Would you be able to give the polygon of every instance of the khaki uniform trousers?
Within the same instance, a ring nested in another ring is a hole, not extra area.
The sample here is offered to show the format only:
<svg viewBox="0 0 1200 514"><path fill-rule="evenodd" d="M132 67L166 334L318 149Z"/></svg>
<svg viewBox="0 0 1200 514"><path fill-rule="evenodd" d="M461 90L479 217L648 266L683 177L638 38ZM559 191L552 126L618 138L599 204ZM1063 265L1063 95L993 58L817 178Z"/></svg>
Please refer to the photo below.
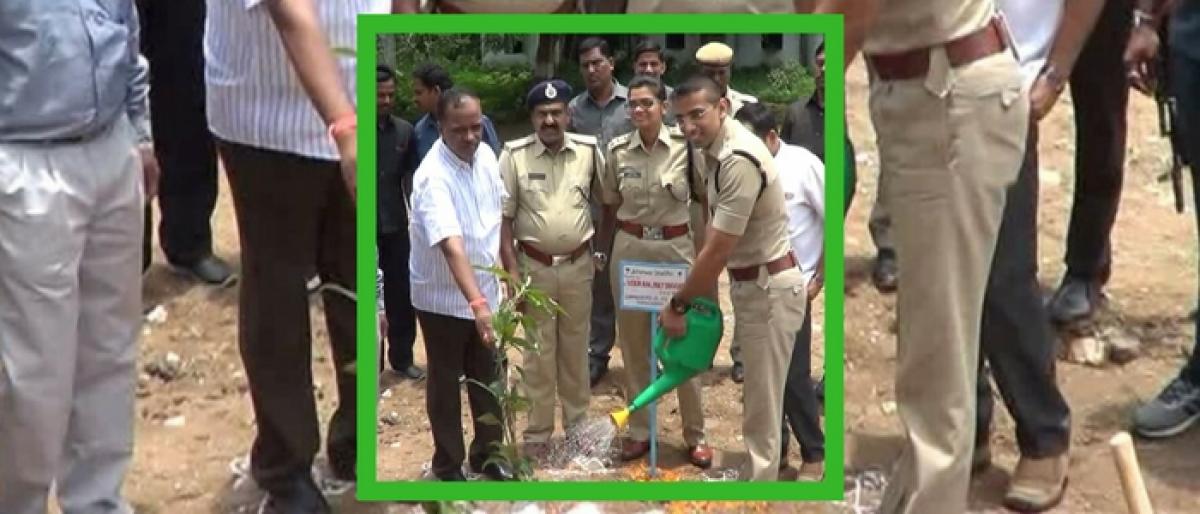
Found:
<svg viewBox="0 0 1200 514"><path fill-rule="evenodd" d="M743 387L743 437L749 458L740 473L741 480L772 481L777 480L782 444L781 436L783 413L783 400L788 369L797 333L802 329L806 310L806 282L802 273L797 267L769 276L764 268L760 268L760 277L755 281L731 282L730 295L734 311L736 337L741 339L741 352L746 372ZM748 241L742 244L754 244Z"/></svg>
<svg viewBox="0 0 1200 514"><path fill-rule="evenodd" d="M524 439L528 443L543 443L548 441L554 432L554 410L556 394L562 405L563 428L568 434L585 419L591 394L588 367L588 349L594 268L592 258L586 253L572 261L564 261L555 266L547 266L529 257L517 249L520 265L531 279L531 285L556 301L563 312L557 316L539 312L532 315L537 325L537 340L539 347L536 352L525 352L523 356L525 393L531 402Z"/></svg>
<svg viewBox="0 0 1200 514"><path fill-rule="evenodd" d="M619 297L617 303L617 335L626 372L626 398L630 401L649 385L651 340L650 331L653 314L645 311L619 310ZM641 240L619 229L615 236L611 264L618 271L610 274L612 278L612 290L619 295L620 267L621 260L673 263L693 263L694 245L691 235L669 240ZM704 442L704 416L702 402L700 377L693 377L679 386L675 392L679 402L685 443L690 447ZM642 409L630 415L629 430L630 438L637 441L649 441L649 409Z"/></svg>
<svg viewBox="0 0 1200 514"><path fill-rule="evenodd" d="M884 81L872 75L870 111L878 136L882 170L889 175L886 202L891 212L899 269L896 398L907 441L882 503L882 513L959 514L966 510L975 425L975 396L983 299L1008 187L1014 182L1022 161L1028 121L1028 99L1023 91L1017 63L1008 51L951 69L943 49L930 52L930 70L924 79Z"/></svg>

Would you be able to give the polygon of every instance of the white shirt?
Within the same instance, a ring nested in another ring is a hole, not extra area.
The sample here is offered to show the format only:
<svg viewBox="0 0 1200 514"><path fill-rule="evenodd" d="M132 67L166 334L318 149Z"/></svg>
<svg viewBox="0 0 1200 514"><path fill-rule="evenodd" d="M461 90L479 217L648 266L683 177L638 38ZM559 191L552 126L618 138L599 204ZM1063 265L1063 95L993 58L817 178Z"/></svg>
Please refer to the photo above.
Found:
<svg viewBox="0 0 1200 514"><path fill-rule="evenodd" d="M218 137L231 142L318 159L338 160L338 152L328 136L326 126L300 84L263 0L208 0L204 47L208 118L211 131ZM356 47L356 16L361 13L388 13L391 5L387 0L322 0L315 2L324 32L334 49L352 49ZM337 59L348 99L355 101L355 57L337 54Z"/></svg>
<svg viewBox="0 0 1200 514"><path fill-rule="evenodd" d="M1064 12L1064 0L997 0L999 9L1008 21L1017 52L1025 87L1030 87L1036 79L1046 62Z"/></svg>
<svg viewBox="0 0 1200 514"><path fill-rule="evenodd" d="M409 261L412 305L419 310L464 319L475 319L472 311L452 275L439 243L452 236L462 236L470 266L495 267L499 262L501 206L507 193L500 176L498 161L490 148L480 143L470 164L461 160L439 139L415 171L412 195L412 214L409 229L411 248ZM496 309L500 302L499 280L488 272L476 270L475 277L491 308Z"/></svg>
<svg viewBox="0 0 1200 514"><path fill-rule="evenodd" d="M792 247L804 276L810 282L814 277L824 249L824 165L815 155L802 147L781 142L780 147L774 158L784 194L788 217L788 232Z"/></svg>

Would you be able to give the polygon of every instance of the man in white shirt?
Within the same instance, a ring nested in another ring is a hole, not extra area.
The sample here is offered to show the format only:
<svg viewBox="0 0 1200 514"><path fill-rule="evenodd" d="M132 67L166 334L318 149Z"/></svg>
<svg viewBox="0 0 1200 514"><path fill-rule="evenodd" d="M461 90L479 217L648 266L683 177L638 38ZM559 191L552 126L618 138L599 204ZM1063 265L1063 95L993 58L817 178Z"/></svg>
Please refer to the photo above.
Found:
<svg viewBox="0 0 1200 514"><path fill-rule="evenodd" d="M482 112L478 96L461 89L450 89L441 94L436 111L441 136L416 171L413 184L410 273L412 301L423 335L428 360L426 405L435 446L432 462L433 475L441 481L464 481L463 462L467 458L472 468L495 480L515 480L512 469L501 463L484 464L501 435L500 426L480 421L486 414L501 419L500 406L490 392L469 381L467 391L474 421L474 436L469 453L464 449L459 377L465 375L469 380L490 384L499 376L491 309L500 305L498 278L477 268L499 266L502 202L506 195L495 154L480 142L482 138Z"/></svg>
<svg viewBox="0 0 1200 514"><path fill-rule="evenodd" d="M824 194L824 165L816 156L802 147L784 143L779 137L776 116L762 103L748 103L735 116L761 139L772 154L778 170L788 215L788 235L799 266L807 282L807 302L803 327L797 334L788 370L784 395L784 415L781 468L787 465L786 457L789 425L800 445L803 462L799 472L800 480L819 481L823 478L824 438L819 416L817 399L811 376L811 302L820 291L823 280Z"/></svg>
<svg viewBox="0 0 1200 514"><path fill-rule="evenodd" d="M354 183L356 162L355 59L337 56L331 48L356 46L356 15L387 11L389 2L364 0L321 2L313 0L208 0L205 48L208 120L227 173L238 223L242 264L239 305L239 344L254 408L257 431L251 454L251 475L266 492L262 511L286 513L327 513L329 507L312 477L311 467L321 442L312 376L312 352L306 279L315 268L322 281L353 292L356 283ZM324 293L326 320L337 378L338 406L330 421L326 450L334 479L355 479L355 301L334 288Z"/></svg>
<svg viewBox="0 0 1200 514"><path fill-rule="evenodd" d="M1024 159L1016 181L1008 190L985 295L980 332L981 366L978 380L976 442L971 471L978 472L990 467L989 439L994 397L988 379L988 368L1015 422L1016 438L1020 456L1003 503L1011 509L1023 512L1044 511L1059 503L1066 487L1070 438L1070 410L1054 379L1055 344L1037 279L1037 216L1038 198L1037 123L1049 112L1065 85L1076 58L1104 3L1087 0L998 0L998 6L1009 22L1025 88L1030 88L1030 121Z"/></svg>

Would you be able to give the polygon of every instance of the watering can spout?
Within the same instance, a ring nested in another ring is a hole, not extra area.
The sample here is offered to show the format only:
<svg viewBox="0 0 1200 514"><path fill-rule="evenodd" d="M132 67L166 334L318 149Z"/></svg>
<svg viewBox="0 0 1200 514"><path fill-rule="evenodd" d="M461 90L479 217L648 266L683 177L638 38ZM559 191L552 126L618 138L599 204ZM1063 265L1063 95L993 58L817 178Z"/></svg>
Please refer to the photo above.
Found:
<svg viewBox="0 0 1200 514"><path fill-rule="evenodd" d="M689 370L678 367L664 369L664 374L653 382L634 399L630 404L627 410L632 412L641 409L655 400L678 387L697 373L691 373Z"/></svg>
<svg viewBox="0 0 1200 514"><path fill-rule="evenodd" d="M623 428L628 422L630 414L630 408L622 408L614 411L610 414L610 418L614 426L618 429Z"/></svg>

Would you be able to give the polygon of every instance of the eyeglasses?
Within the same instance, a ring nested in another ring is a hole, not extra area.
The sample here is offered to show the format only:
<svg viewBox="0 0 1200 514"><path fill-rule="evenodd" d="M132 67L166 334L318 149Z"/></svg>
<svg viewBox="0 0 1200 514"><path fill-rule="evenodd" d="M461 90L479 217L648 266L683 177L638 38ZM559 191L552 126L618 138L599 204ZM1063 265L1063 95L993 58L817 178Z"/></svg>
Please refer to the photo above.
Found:
<svg viewBox="0 0 1200 514"><path fill-rule="evenodd" d="M636 100L628 100L626 104L627 109L631 111L639 109L649 110L659 103L654 99L638 99Z"/></svg>
<svg viewBox="0 0 1200 514"><path fill-rule="evenodd" d="M683 120L685 119L692 122L696 122L701 120L714 108L709 107L694 109L688 112L677 115L678 120Z"/></svg>

